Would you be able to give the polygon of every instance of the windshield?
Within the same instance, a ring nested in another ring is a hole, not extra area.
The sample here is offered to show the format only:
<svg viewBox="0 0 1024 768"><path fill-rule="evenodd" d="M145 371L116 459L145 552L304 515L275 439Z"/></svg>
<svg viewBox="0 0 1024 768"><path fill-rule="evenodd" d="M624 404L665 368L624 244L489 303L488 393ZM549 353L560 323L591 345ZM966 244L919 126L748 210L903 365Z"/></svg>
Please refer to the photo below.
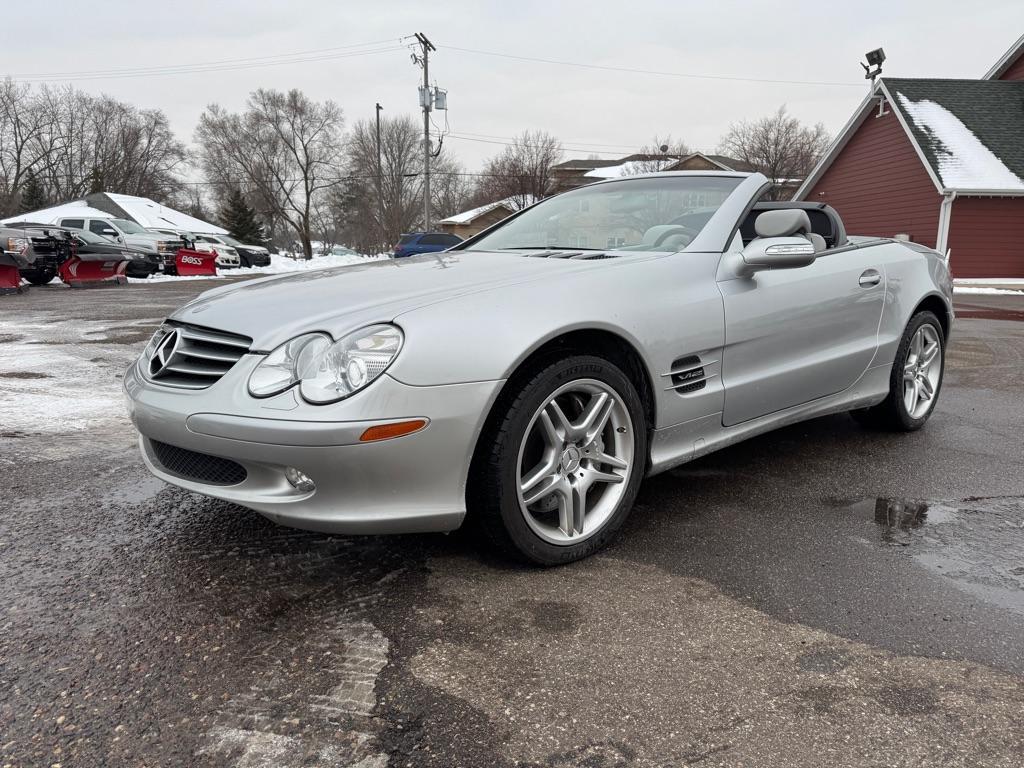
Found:
<svg viewBox="0 0 1024 768"><path fill-rule="evenodd" d="M111 220L121 231L127 234L137 234L141 233L148 234L153 234L148 232L144 228L133 222L128 220L115 218Z"/></svg>
<svg viewBox="0 0 1024 768"><path fill-rule="evenodd" d="M219 235L219 239L225 243L232 246L239 246L244 245L239 241L232 237L225 235Z"/></svg>
<svg viewBox="0 0 1024 768"><path fill-rule="evenodd" d="M733 190L744 180L740 177L679 176L630 179L617 182L587 186L545 200L471 245L469 250L564 249L656 251L679 251L690 243Z"/></svg>

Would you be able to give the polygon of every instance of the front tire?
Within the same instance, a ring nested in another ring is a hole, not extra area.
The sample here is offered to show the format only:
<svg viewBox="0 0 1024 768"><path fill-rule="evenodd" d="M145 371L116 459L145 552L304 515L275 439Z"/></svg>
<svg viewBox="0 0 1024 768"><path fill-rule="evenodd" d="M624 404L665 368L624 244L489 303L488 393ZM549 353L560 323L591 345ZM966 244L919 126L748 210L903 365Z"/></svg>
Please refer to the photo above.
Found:
<svg viewBox="0 0 1024 768"><path fill-rule="evenodd" d="M611 362L595 356L575 356L543 366L510 383L513 388L497 405L496 415L484 432L471 471L469 514L489 540L505 552L521 560L547 566L568 563L590 555L610 543L628 515L643 477L647 453L647 431L641 399L629 378Z"/></svg>
<svg viewBox="0 0 1024 768"><path fill-rule="evenodd" d="M22 271L21 276L32 285L37 286L42 286L51 282L56 275L56 270L52 269L45 268L28 271Z"/></svg>
<svg viewBox="0 0 1024 768"><path fill-rule="evenodd" d="M913 316L902 337L891 372L889 394L883 402L876 406L850 412L856 420L867 427L891 431L913 432L924 426L933 411L939 395L944 374L945 350L945 339L942 326L935 314L929 311L920 311Z"/></svg>

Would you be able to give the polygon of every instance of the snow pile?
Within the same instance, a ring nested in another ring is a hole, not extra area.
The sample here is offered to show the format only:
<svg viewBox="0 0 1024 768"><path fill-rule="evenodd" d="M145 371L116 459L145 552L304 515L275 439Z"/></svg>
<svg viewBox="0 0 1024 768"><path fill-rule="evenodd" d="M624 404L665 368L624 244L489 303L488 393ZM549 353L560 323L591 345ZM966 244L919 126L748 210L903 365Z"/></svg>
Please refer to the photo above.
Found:
<svg viewBox="0 0 1024 768"><path fill-rule="evenodd" d="M903 108L917 127L930 136L932 147L938 161L938 170L943 186L951 189L1006 190L1024 190L1024 182L1007 168L1000 159L973 134L960 119L939 104L930 100L912 101L899 92L898 97Z"/></svg>
<svg viewBox="0 0 1024 768"><path fill-rule="evenodd" d="M263 267L224 269L218 268L218 276L191 276L187 277L171 276L158 273L147 278L129 278L129 282L141 284L172 281L207 280L216 278L282 274L316 270L362 263L366 261L388 258L386 254L375 256L347 255L335 255L315 256L311 260L295 259L279 254L271 254L271 264Z"/></svg>
<svg viewBox="0 0 1024 768"><path fill-rule="evenodd" d="M585 173L584 177L602 179L612 179L635 175L660 170L676 162L678 158L671 158L659 161L631 161L616 165L596 168Z"/></svg>

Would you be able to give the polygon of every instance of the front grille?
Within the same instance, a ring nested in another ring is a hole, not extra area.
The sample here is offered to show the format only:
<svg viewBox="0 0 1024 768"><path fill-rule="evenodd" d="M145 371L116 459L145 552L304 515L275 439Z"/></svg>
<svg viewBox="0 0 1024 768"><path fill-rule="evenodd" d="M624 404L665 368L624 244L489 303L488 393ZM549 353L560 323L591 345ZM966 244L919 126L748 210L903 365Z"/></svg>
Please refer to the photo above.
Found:
<svg viewBox="0 0 1024 768"><path fill-rule="evenodd" d="M154 338L142 362L148 378L156 383L188 389L205 389L221 378L247 353L252 343L248 337L176 322L169 321L161 327L162 334Z"/></svg>
<svg viewBox="0 0 1024 768"><path fill-rule="evenodd" d="M213 485L226 486L237 485L246 479L247 473L243 466L231 460L185 449L158 441L152 440L151 444L155 457L168 472L183 478Z"/></svg>

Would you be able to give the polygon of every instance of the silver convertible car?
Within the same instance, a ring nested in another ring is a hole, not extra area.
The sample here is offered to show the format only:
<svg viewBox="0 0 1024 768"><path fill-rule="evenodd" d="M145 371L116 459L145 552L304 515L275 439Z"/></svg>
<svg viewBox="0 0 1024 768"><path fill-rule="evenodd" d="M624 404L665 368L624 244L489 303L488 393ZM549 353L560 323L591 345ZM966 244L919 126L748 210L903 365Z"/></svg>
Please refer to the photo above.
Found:
<svg viewBox="0 0 1024 768"><path fill-rule="evenodd" d="M945 347L953 317L951 279L942 256L916 243L847 235L836 211L821 203L762 203L770 183L759 173L662 173L597 183L544 200L443 253L247 281L210 290L171 314L124 377L124 385L147 467L170 484L246 506L281 524L331 533L445 532L470 524L502 549L536 564L565 564L605 546L623 524L643 478L781 425L845 410L875 428L910 431L922 427L934 408L942 382Z"/></svg>

